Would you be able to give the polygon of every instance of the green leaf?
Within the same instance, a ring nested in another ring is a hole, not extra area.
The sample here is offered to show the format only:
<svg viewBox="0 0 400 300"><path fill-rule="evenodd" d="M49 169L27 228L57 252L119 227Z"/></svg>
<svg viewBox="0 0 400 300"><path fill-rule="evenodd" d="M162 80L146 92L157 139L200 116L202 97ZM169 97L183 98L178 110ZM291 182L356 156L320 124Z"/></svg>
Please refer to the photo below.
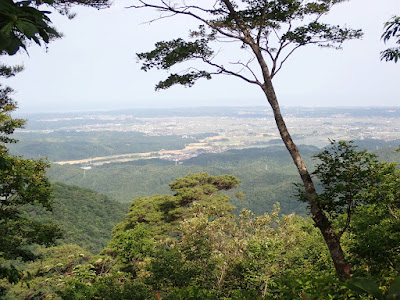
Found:
<svg viewBox="0 0 400 300"><path fill-rule="evenodd" d="M362 278L353 278L355 279L348 280L345 285L350 289L359 293L366 293L373 296L377 299L384 299L383 293L379 290L379 286L374 280Z"/></svg>
<svg viewBox="0 0 400 300"><path fill-rule="evenodd" d="M168 78L164 81L160 81L156 86L156 90L165 89L167 89L174 85L178 84L189 87L193 86L198 79L202 78L211 79L211 74L205 71L201 71L197 72L190 72L186 74L182 75L174 74L170 74Z"/></svg>
<svg viewBox="0 0 400 300"><path fill-rule="evenodd" d="M25 35L29 39L36 35L38 33L38 29L36 26L29 22L23 21L18 21L15 26L16 26L19 31Z"/></svg>
<svg viewBox="0 0 400 300"><path fill-rule="evenodd" d="M400 276L393 281L387 294L385 299L389 300L393 300L400 299Z"/></svg>

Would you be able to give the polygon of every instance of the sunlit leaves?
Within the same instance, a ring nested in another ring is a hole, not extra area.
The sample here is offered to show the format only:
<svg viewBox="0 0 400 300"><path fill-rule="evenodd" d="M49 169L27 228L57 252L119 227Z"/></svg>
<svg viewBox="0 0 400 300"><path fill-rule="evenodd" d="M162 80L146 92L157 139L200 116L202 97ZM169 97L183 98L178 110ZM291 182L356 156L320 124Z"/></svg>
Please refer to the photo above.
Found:
<svg viewBox="0 0 400 300"><path fill-rule="evenodd" d="M148 279L149 283L166 296L173 290L174 296L177 289L182 292L192 288L201 288L218 299L222 296L226 299L286 299L276 287L286 285L285 280L289 277L296 275L305 276L315 268L322 268L324 275L332 273L328 253L322 245L323 241L316 228L310 223L293 215L287 216L279 216L279 207L271 213L256 217L251 211L243 210L239 216L229 215L215 217L213 211L206 209L194 217L183 220L179 227L181 238L176 244L161 248L151 262L150 270L152 275ZM294 290L298 292L305 288L304 284L295 288L286 294L288 298ZM315 290L315 294L321 293Z"/></svg>
<svg viewBox="0 0 400 300"><path fill-rule="evenodd" d="M395 164L382 163L377 160L376 156L365 151L360 151L350 142L333 142L329 148L314 156L320 160L313 174L320 182L321 188L318 198L320 205L329 215L341 233L348 231L346 244L349 250L349 260L355 267L355 272L377 276L382 276L387 273L394 274L400 271L400 263L398 254L400 239L400 172Z"/></svg>
<svg viewBox="0 0 400 300"><path fill-rule="evenodd" d="M332 216L336 216L343 213L348 209L352 210L357 203L358 197L371 185L377 183L377 176L380 166L375 156L365 151L357 151L356 147L350 143L341 141L337 142L332 142L331 146L319 154L315 155L320 161L317 165L316 169L313 173L321 183L323 190L319 195L318 200L324 209Z"/></svg>
<svg viewBox="0 0 400 300"><path fill-rule="evenodd" d="M207 173L200 173L196 174L190 174L182 178L179 178L170 184L171 189L175 195L156 195L148 197L141 197L134 200L131 206L128 214L126 220L118 224L114 230L114 236L105 251L109 255L115 257L126 268L135 268L136 264L144 258L143 254L147 254L151 253L152 245L163 242L173 241L180 236L178 228L180 222L185 219L201 213L206 210L213 211L213 216L218 216L225 215L234 210L234 208L229 202L230 198L218 191L228 190L237 186L240 181L232 175L228 175L212 176Z"/></svg>

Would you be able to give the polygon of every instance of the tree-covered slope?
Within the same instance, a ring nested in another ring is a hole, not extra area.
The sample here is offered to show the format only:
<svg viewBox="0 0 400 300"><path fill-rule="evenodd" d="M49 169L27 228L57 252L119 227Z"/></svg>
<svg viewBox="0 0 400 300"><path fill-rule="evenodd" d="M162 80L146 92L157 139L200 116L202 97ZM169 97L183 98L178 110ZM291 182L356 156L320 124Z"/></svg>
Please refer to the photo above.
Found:
<svg viewBox="0 0 400 300"><path fill-rule="evenodd" d="M158 160L141 161L128 163L114 164L108 164L94 168L85 172L80 167L53 165L49 173L52 180L86 187L107 195L120 202L131 202L134 198L144 196L169 193L168 184L176 178L182 177L195 172L207 172L213 175L233 174L243 181L238 188L245 194L244 200L236 200L232 202L238 209L247 208L259 214L272 210L275 203L280 202L282 212L287 213L295 212L305 214L305 205L296 200L293 196L293 183L298 181L295 168L292 164L291 159L283 147L279 146L272 146L265 148L257 148L238 150L233 150L217 154L204 154L192 159L185 161L181 165L175 166L173 162ZM315 147L303 146L302 150L306 160L310 159L311 155L319 149Z"/></svg>
<svg viewBox="0 0 400 300"><path fill-rule="evenodd" d="M127 205L122 204L94 191L76 186L72 186L61 183L56 183L53 188L54 192L54 208L52 213L29 209L30 213L38 218L53 218L55 223L58 223L64 232L62 243L69 243L76 244L94 253L100 252L102 248L106 245L111 236L111 229L119 222L123 219L127 210Z"/></svg>
<svg viewBox="0 0 400 300"><path fill-rule="evenodd" d="M216 153L203 154L192 159L183 161L181 165L175 166L174 162L156 159L122 163L106 164L102 166L98 166L84 172L80 167L67 165L62 166L53 164L48 174L52 180L88 188L107 195L120 202L131 202L134 198L158 194L170 193L168 184L176 178L182 177L194 172L207 172L213 175L232 174L243 180L239 187L245 196L243 200L233 200L233 204L239 209L246 208L258 214L271 211L275 202L280 202L282 213L289 213L295 212L302 215L306 213L305 204L298 201L294 196L293 183L300 181L289 155L283 146L272 146L264 148L254 148L228 151L221 153ZM373 140L355 141L360 149L373 149L381 160L398 162L400 155L396 150L395 143L388 143ZM308 146L300 146L303 157L309 166L313 166L316 162L311 156L319 151L318 147Z"/></svg>
<svg viewBox="0 0 400 300"><path fill-rule="evenodd" d="M184 148L185 144L196 141L192 138L182 139L181 136L146 136L142 133L136 132L102 131L94 131L84 132L68 130L64 131L60 130L46 134L40 133L24 132L20 132L16 135L20 142L10 146L11 152L15 155L22 155L33 158L42 157L46 157L51 161L58 161L84 159L88 159L92 157L106 156L120 154L135 153L157 151L164 149L168 150Z"/></svg>

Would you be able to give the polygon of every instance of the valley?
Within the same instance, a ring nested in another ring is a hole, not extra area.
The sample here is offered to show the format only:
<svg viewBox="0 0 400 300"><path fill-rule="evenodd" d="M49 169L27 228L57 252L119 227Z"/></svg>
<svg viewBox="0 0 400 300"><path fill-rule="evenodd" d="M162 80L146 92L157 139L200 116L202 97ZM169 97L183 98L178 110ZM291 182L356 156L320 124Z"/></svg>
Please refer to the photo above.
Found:
<svg viewBox="0 0 400 300"><path fill-rule="evenodd" d="M153 159L163 159L178 163L205 153L220 153L228 150L270 146L282 144L270 111L264 107L216 107L211 108L152 109L127 112L94 112L56 115L36 115L28 116L30 120L26 129L16 135L22 141L11 148L14 153L32 157L45 157L53 163L64 165L98 166L109 163L117 163ZM394 141L400 138L400 110L395 108L355 108L351 109L333 108L288 108L284 110L288 126L296 143L321 147L327 145L330 140L365 140Z"/></svg>
<svg viewBox="0 0 400 300"><path fill-rule="evenodd" d="M306 215L306 205L297 200L293 183L298 182L297 171L279 137L271 113L264 107L216 107L206 108L156 109L125 111L68 113L56 115L30 115L27 128L15 134L21 141L10 147L14 154L32 158L45 157L53 164L48 173L51 180L94 190L122 203L130 203L135 198L158 194L170 193L168 184L175 179L193 173L205 171L213 175L232 174L243 180L238 188L245 194L243 199L231 198L238 212L244 208L250 209L259 215L272 210L275 203L280 202L282 214L295 213ZM311 157L332 140L355 140L360 147L379 152L386 160L397 160L395 149L399 146L400 110L393 108L356 108L352 109L332 108L288 108L283 111L287 116L287 123L308 165L312 166L317 162Z"/></svg>

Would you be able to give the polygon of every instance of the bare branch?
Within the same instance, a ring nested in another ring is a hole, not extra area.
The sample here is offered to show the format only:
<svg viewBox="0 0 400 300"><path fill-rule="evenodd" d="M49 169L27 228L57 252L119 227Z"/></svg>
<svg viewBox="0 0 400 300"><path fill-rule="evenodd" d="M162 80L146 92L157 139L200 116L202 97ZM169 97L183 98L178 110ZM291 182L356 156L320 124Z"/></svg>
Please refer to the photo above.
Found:
<svg viewBox="0 0 400 300"><path fill-rule="evenodd" d="M273 67L272 68L271 73L271 77L273 77L276 72L277 62L281 53L284 48L290 44L290 42L285 42L281 40L279 48L274 58L272 58Z"/></svg>
<svg viewBox="0 0 400 300"><path fill-rule="evenodd" d="M274 58L270 58L272 59L273 66L271 72L271 77L273 77L276 73L277 63L280 55L283 49L290 44L290 42L286 42L285 44L285 40L282 40L282 36L278 36L278 35L275 29L274 31L278 38L279 42L279 48ZM288 28L285 34L286 34L290 31L292 27L292 23L290 19ZM282 65L281 63L280 68ZM278 70L279 71L280 67Z"/></svg>
<svg viewBox="0 0 400 300"><path fill-rule="evenodd" d="M140 5L133 5L126 7L129 8L153 8L166 12L171 12L178 15L187 15L192 17L200 21L221 34L227 37L228 37L244 41L244 38L238 35L235 35L231 33L229 33L223 30L222 29L211 22L190 11L185 11L189 8L188 7L182 8L180 8L184 10L180 10L169 5L164 1L160 1L165 5L163 6L146 3L145 1L141 0L138 1L142 4Z"/></svg>
<svg viewBox="0 0 400 300"><path fill-rule="evenodd" d="M255 58L250 59L246 64L245 64L241 62L237 62L235 63L231 62L231 64L235 65L235 64L237 65L241 65L249 71L253 76L255 80L256 81L258 82L259 81L256 75L253 71L252 68L249 67L249 64L253 62Z"/></svg>
<svg viewBox="0 0 400 300"><path fill-rule="evenodd" d="M281 38L275 28L272 28L273 32L274 32L276 37L277 37L278 40L282 39Z"/></svg>
<svg viewBox="0 0 400 300"><path fill-rule="evenodd" d="M273 78L281 69L283 65L286 61L293 53L296 50L300 47L304 45L298 44L300 45L298 45L291 50L281 62L279 68L273 73L271 73L271 78Z"/></svg>
<svg viewBox="0 0 400 300"><path fill-rule="evenodd" d="M178 9L182 9L184 11L191 9L195 9L200 11L208 13L212 13L219 12L227 13L229 12L222 10L224 9L215 9L215 5L212 7L214 8L213 10L207 9L202 8L202 7L191 5L184 5L186 6L175 8Z"/></svg>
<svg viewBox="0 0 400 300"><path fill-rule="evenodd" d="M237 72L231 71L225 68L224 66L214 63L213 62L206 59L203 59L204 62L220 70L219 71L218 73L209 73L212 74L225 74L234 76L239 78L249 83L254 84L261 86L262 84L257 80L252 80L242 75Z"/></svg>
<svg viewBox="0 0 400 300"><path fill-rule="evenodd" d="M173 13L169 15L159 16L158 18L152 19L148 21L141 23L139 24L142 25L147 24L149 25L155 22L160 20L169 18L173 17L177 15L176 13Z"/></svg>
<svg viewBox="0 0 400 300"><path fill-rule="evenodd" d="M271 50L267 47L266 48L262 47L259 47L261 50L267 53L271 60L272 62L274 59L274 57Z"/></svg>

